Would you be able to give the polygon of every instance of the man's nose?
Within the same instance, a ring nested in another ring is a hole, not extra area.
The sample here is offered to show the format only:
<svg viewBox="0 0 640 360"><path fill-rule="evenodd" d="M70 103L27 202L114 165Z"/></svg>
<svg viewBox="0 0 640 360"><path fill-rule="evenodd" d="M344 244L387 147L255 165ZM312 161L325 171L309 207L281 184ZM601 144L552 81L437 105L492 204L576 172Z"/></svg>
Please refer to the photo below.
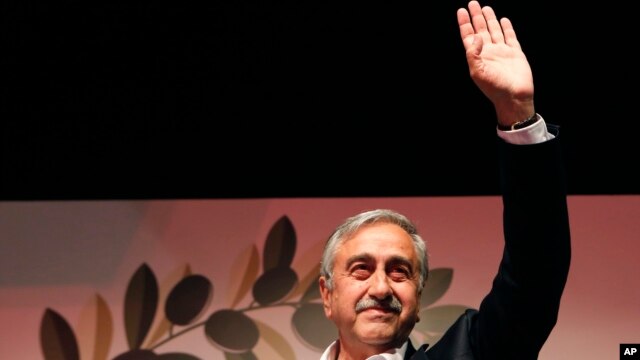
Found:
<svg viewBox="0 0 640 360"><path fill-rule="evenodd" d="M389 283L389 279L384 271L377 271L369 278L370 284L368 294L372 297L380 300L385 299L391 295L391 288Z"/></svg>

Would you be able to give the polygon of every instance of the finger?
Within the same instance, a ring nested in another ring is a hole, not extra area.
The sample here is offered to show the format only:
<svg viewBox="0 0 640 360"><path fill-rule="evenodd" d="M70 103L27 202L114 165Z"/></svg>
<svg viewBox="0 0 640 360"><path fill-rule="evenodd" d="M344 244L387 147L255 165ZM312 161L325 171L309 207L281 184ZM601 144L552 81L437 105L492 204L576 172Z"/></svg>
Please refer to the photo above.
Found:
<svg viewBox="0 0 640 360"><path fill-rule="evenodd" d="M473 37L475 33L468 11L464 8L460 8L457 12L457 22L458 20L460 34L465 50L473 43Z"/></svg>
<svg viewBox="0 0 640 360"><path fill-rule="evenodd" d="M501 18L500 21L506 44L513 47L520 49L521 48L511 21L507 18Z"/></svg>
<svg viewBox="0 0 640 360"><path fill-rule="evenodd" d="M489 6L482 7L482 12L486 21L489 33L493 43L504 43L504 39L503 30L500 25L495 14L494 10Z"/></svg>
<svg viewBox="0 0 640 360"><path fill-rule="evenodd" d="M476 1L471 1L468 6L472 24L475 30L475 33L481 35L484 43L491 43L492 41L491 37L488 30L487 23L479 3Z"/></svg>

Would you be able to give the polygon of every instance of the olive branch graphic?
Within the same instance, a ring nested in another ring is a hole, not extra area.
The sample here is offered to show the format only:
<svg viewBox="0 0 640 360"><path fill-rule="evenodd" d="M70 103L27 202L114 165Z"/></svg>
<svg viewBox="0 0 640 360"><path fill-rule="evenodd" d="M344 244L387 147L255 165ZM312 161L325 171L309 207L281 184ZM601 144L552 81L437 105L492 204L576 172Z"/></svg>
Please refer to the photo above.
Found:
<svg viewBox="0 0 640 360"><path fill-rule="evenodd" d="M295 359L294 351L288 341L274 328L248 315L255 311L265 311L277 307L292 307L291 326L299 341L306 347L321 352L338 336L334 324L325 317L317 281L319 274L319 262L301 281L292 267L297 241L295 230L288 216L282 216L271 228L267 236L262 256L262 272L258 277L259 255L255 245L249 250L243 279L231 307L210 311L204 320L199 321L208 310L208 306L213 297L213 285L207 277L187 271L168 292L161 310L159 285L153 270L145 263L138 267L128 283L124 299L124 327L128 347L111 360L201 360L195 356L185 352L162 352L162 346L188 333L202 331L206 341L219 350L226 360L246 360L259 359L253 349L262 337L284 360ZM411 335L417 342L435 343L446 330L468 307L460 305L431 306L449 289L454 271L449 268L431 269L429 280L421 296L420 320ZM40 326L40 344L45 360L81 360L81 351L73 329L63 316L51 308L46 308ZM94 337L91 349L85 349L87 360L108 359L113 335L112 316L107 303L97 293L94 304ZM250 291L253 299L248 306L241 308L234 306Z"/></svg>

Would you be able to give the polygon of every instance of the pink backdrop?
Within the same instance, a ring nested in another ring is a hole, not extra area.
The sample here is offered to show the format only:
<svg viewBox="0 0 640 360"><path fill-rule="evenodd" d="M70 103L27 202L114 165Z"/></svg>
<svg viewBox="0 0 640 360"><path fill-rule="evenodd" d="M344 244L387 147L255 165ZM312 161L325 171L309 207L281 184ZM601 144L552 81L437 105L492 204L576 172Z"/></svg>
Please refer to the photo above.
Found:
<svg viewBox="0 0 640 360"><path fill-rule="evenodd" d="M239 277L246 267L238 267L246 250L255 245L261 255L267 235L274 223L285 215L291 220L298 241L292 268L299 274L307 274L317 263L325 237L346 217L365 209L387 207L401 211L416 221L430 249L432 268L454 268L451 287L436 304L455 304L476 307L489 288L501 255L501 203L499 197L428 197L424 198L354 198L114 201L0 202L0 357L4 359L42 359L39 330L45 309L53 309L69 322L77 336L83 360L96 359L90 352L96 330L87 311L95 307L96 294L102 298L113 314L113 338L107 358L112 358L126 349L122 311L125 291L130 278L142 263L148 264L161 284L175 283L186 270L206 276L213 284L213 296L206 313L229 307L237 291ZM540 359L617 359L619 343L640 343L640 240L640 196L571 196L569 200L573 245L573 262L557 325L541 353ZM250 312L252 317L284 337L291 344L292 359L318 359L320 352L303 346L290 327L292 308L274 307L268 310ZM223 359L223 353L205 341L201 331L193 331L163 346L162 351L183 351L205 359ZM284 357L271 344L260 339L254 350L259 359L276 359ZM237 306L246 306L251 301L249 293Z"/></svg>

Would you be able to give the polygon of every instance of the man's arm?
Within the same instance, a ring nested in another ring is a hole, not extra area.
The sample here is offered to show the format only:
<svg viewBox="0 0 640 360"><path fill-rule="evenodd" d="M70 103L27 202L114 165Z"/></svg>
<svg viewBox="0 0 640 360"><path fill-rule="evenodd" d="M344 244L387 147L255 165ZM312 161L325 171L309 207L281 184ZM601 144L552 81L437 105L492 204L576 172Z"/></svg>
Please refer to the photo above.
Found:
<svg viewBox="0 0 640 360"><path fill-rule="evenodd" d="M557 127L550 125L540 128L545 123L541 121L524 129L497 133L504 141L500 141L500 171L504 210L503 219L505 242L503 257L491 291L483 300L477 313L468 313L469 344L476 359L535 359L556 323L561 296L567 279L570 261L570 237L564 166ZM457 14L471 78L494 105L498 119L498 128L510 128L536 114L533 104L533 80L530 67L522 51L511 22L505 18L498 20L490 7L482 7L475 1L470 1L468 10L460 9ZM540 135L537 139L521 141L517 137L533 131Z"/></svg>
<svg viewBox="0 0 640 360"><path fill-rule="evenodd" d="M566 197L565 178L559 141L557 137L551 141L533 145L516 145L501 143L501 186L503 194L503 220L505 243L503 258L491 291L482 302L478 313L472 324L471 335L474 351L479 359L535 359L556 323L561 297L568 275L570 260L570 232Z"/></svg>
<svg viewBox="0 0 640 360"><path fill-rule="evenodd" d="M442 339L427 351L426 360L447 360L451 359L470 360L486 359L497 360L535 360L556 322L562 293L567 279L571 254L568 212L566 201L565 177L557 128L550 125L550 131L555 134L555 139L531 145L516 145L500 141L501 186L503 193L503 213L505 244L502 260L491 290L481 303L479 310L467 310L445 334ZM425 359L419 351L415 359Z"/></svg>

